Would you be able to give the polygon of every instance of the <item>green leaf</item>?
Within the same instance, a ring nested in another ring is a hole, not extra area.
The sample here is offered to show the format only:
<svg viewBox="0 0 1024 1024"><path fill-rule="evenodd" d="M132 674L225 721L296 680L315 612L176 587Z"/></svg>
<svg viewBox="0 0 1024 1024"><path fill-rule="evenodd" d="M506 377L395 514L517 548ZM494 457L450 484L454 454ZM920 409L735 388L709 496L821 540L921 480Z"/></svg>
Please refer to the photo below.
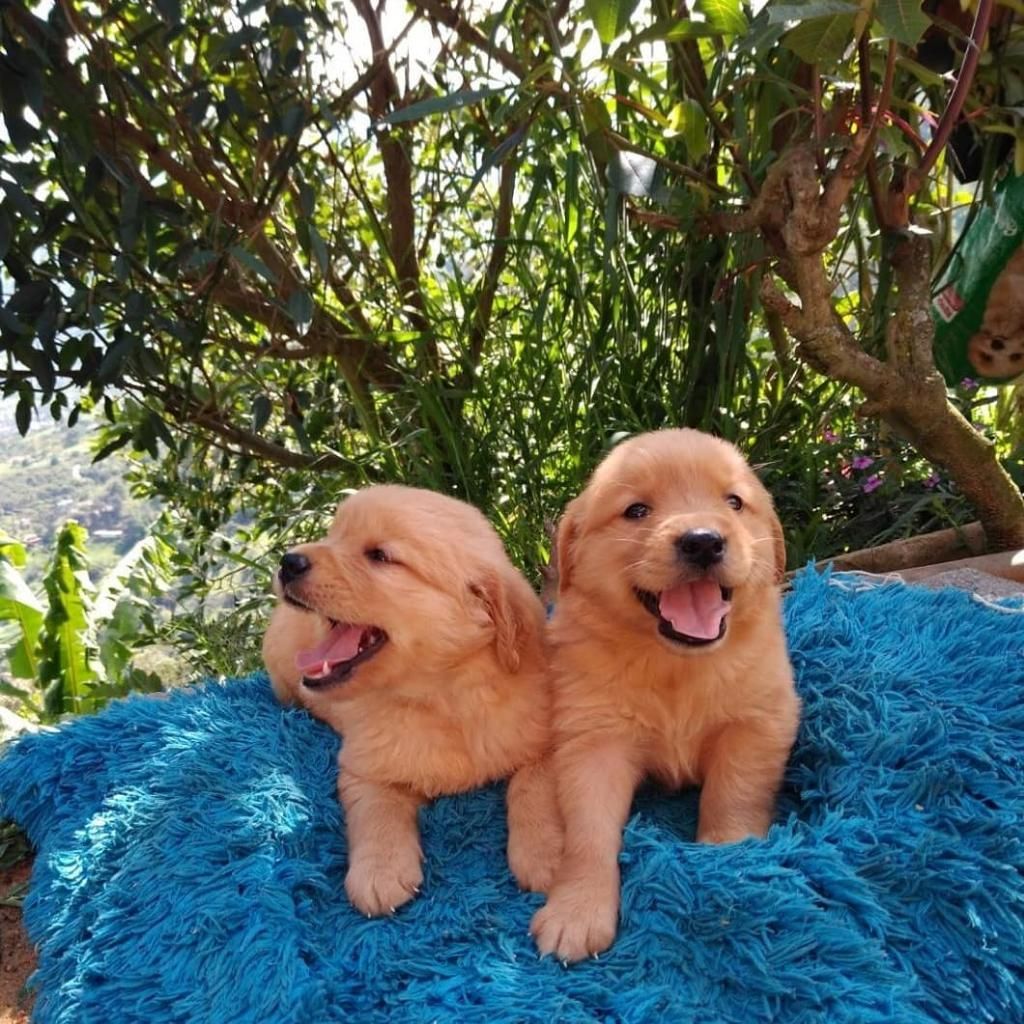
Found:
<svg viewBox="0 0 1024 1024"><path fill-rule="evenodd" d="M633 12L639 0L584 0L584 7L594 26L602 43L608 45L624 31L629 24Z"/></svg>
<svg viewBox="0 0 1024 1024"><path fill-rule="evenodd" d="M44 616L44 608L14 565L0 550L0 621L15 622L18 628L17 640L7 652L8 666L12 676L17 678L34 679L36 675L36 666L35 650L39 632Z"/></svg>
<svg viewBox="0 0 1024 1024"><path fill-rule="evenodd" d="M724 35L743 35L749 30L749 24L741 6L740 0L696 0L695 10L703 14L709 26Z"/></svg>
<svg viewBox="0 0 1024 1024"><path fill-rule="evenodd" d="M45 687L46 712L52 716L66 712L81 713L94 710L96 701L90 697L90 685L98 680L93 624L90 619L92 586L89 580L85 551L86 531L78 524L70 520L58 534L54 555L43 580L48 606L40 634L39 649L40 653L39 680Z"/></svg>
<svg viewBox="0 0 1024 1024"><path fill-rule="evenodd" d="M27 559L25 546L0 528L0 559L5 559L17 567L24 567Z"/></svg>
<svg viewBox="0 0 1024 1024"><path fill-rule="evenodd" d="M155 6L162 19L169 25L174 26L180 24L182 20L182 15L181 0L155 0Z"/></svg>
<svg viewBox="0 0 1024 1024"><path fill-rule="evenodd" d="M303 289L296 289L289 298L287 308L289 315L295 323L300 333L304 334L308 330L314 316L314 304L308 293Z"/></svg>
<svg viewBox="0 0 1024 1024"><path fill-rule="evenodd" d="M101 447L96 453L91 460L93 464L100 462L116 451L126 446L133 439L130 430L117 435Z"/></svg>
<svg viewBox="0 0 1024 1024"><path fill-rule="evenodd" d="M810 19L847 14L856 14L859 9L859 5L848 0L813 0L804 4L781 4L768 6L768 24L775 24L793 21L802 22Z"/></svg>
<svg viewBox="0 0 1024 1024"><path fill-rule="evenodd" d="M4 209L0 207L0 261L6 255L13 237L13 228L10 217Z"/></svg>
<svg viewBox="0 0 1024 1024"><path fill-rule="evenodd" d="M260 394L253 400L252 407L252 432L259 433L268 422L272 409L272 403L269 397L264 394Z"/></svg>
<svg viewBox="0 0 1024 1024"><path fill-rule="evenodd" d="M375 126L396 124L414 121L435 114L455 110L478 102L488 97L505 93L510 87L504 86L462 90L441 96L435 96L389 113L375 122Z"/></svg>
<svg viewBox="0 0 1024 1024"><path fill-rule="evenodd" d="M504 160L524 138L527 130L527 124L517 129L486 155L479 168L462 196L461 202L465 203L480 181L489 170L501 164Z"/></svg>
<svg viewBox="0 0 1024 1024"><path fill-rule="evenodd" d="M921 10L921 0L877 0L876 16L887 36L908 46L914 46L920 39L931 24L931 19Z"/></svg>
<svg viewBox="0 0 1024 1024"><path fill-rule="evenodd" d="M322 236L314 224L309 223L308 228L309 239L313 254L321 274L326 276L329 268L329 259L326 244Z"/></svg>
<svg viewBox="0 0 1024 1024"><path fill-rule="evenodd" d="M120 377L125 360L135 347L137 339L130 335L124 335L109 346L105 353L96 372L96 380L103 384L111 383Z"/></svg>
<svg viewBox="0 0 1024 1024"><path fill-rule="evenodd" d="M608 162L606 173L609 184L618 193L665 202L671 192L664 183L664 169L650 157L630 151L615 151Z"/></svg>
<svg viewBox="0 0 1024 1024"><path fill-rule="evenodd" d="M563 239L566 244L570 243L575 237L578 230L580 217L579 172L579 152L574 150L568 153L566 159L565 188L565 215Z"/></svg>
<svg viewBox="0 0 1024 1024"><path fill-rule="evenodd" d="M30 397L23 395L19 398L15 411L15 417L17 429L22 437L26 436L30 428L33 411L33 403Z"/></svg>
<svg viewBox="0 0 1024 1024"><path fill-rule="evenodd" d="M240 246L232 246L229 250L230 254L247 268L263 278L269 283L276 286L278 282L276 276L260 257L249 252Z"/></svg>
<svg viewBox="0 0 1024 1024"><path fill-rule="evenodd" d="M843 13L805 20L784 35L780 41L807 63L817 63L837 61L854 40L853 34L857 15L853 13Z"/></svg>
<svg viewBox="0 0 1024 1024"><path fill-rule="evenodd" d="M712 37L721 34L706 22L694 20L690 18L684 18L657 22L653 25L630 38L627 45L629 49L633 49L638 44L651 41L662 40L668 42L678 42L686 39Z"/></svg>
<svg viewBox="0 0 1024 1024"><path fill-rule="evenodd" d="M707 133L707 117L704 111L694 99L687 98L676 105L669 114L669 122L672 133L679 135L683 138L690 161L697 162L707 155L709 148Z"/></svg>

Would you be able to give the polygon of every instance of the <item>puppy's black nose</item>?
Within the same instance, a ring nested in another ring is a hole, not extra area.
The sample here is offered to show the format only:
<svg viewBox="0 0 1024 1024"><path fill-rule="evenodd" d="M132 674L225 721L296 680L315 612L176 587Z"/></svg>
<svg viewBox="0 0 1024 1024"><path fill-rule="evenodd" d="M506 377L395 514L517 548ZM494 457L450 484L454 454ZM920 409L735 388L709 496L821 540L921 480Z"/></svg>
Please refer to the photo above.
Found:
<svg viewBox="0 0 1024 1024"><path fill-rule="evenodd" d="M280 565L279 577L282 584L287 584L300 578L310 569L311 563L305 555L289 552L282 557Z"/></svg>
<svg viewBox="0 0 1024 1024"><path fill-rule="evenodd" d="M706 568L723 560L726 544L725 538L717 531L709 529L695 529L686 532L677 538L675 543L678 553L684 561L700 568Z"/></svg>

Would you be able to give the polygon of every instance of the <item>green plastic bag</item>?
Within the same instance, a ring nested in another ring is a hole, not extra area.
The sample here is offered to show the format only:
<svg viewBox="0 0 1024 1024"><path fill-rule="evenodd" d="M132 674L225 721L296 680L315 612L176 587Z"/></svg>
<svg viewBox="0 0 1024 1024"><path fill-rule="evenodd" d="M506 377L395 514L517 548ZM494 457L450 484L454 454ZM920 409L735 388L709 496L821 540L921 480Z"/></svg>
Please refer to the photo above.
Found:
<svg viewBox="0 0 1024 1024"><path fill-rule="evenodd" d="M984 205L965 229L933 288L932 314L935 325L934 351L936 364L949 385L956 386L967 378L990 384L1009 383L1024 372L1024 234L1024 177L1007 170L996 184L992 203Z"/></svg>

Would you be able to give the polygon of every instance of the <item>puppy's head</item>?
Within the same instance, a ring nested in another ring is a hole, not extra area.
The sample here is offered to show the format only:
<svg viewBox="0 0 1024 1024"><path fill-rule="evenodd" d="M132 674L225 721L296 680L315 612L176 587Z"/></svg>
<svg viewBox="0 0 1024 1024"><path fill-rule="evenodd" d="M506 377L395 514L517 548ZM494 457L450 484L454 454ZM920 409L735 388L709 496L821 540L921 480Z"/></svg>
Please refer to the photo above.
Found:
<svg viewBox="0 0 1024 1024"><path fill-rule="evenodd" d="M690 654L712 650L725 640L732 621L757 602L758 594L781 578L786 563L781 529L769 495L740 454L730 443L691 429L672 429L637 436L616 447L596 470L584 492L568 506L558 529L557 548L561 593L576 592L604 630L645 630L655 641L677 653Z"/></svg>
<svg viewBox="0 0 1024 1024"><path fill-rule="evenodd" d="M274 589L286 603L315 620L303 620L303 630L280 630L272 638L273 620L263 649L275 651L275 665L293 663L294 675L304 690L327 694L390 681L409 681L440 672L450 672L472 655L490 650L500 670L515 673L523 653L539 640L543 613L537 597L509 561L498 537L481 513L463 502L432 492L400 486L377 486L358 492L341 504L325 539L296 547L282 557ZM281 657L280 644L295 646Z"/></svg>
<svg viewBox="0 0 1024 1024"><path fill-rule="evenodd" d="M1024 330L1020 329L999 334L983 329L970 338L967 348L968 360L979 377L996 379L1014 377L1024 372Z"/></svg>

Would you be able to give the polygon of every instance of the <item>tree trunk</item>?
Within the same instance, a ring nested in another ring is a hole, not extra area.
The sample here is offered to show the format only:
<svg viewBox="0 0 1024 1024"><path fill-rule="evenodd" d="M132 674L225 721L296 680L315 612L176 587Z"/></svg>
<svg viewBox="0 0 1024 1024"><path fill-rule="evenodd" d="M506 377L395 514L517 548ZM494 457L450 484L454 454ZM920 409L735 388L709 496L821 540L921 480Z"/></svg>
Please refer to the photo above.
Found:
<svg viewBox="0 0 1024 1024"><path fill-rule="evenodd" d="M818 372L858 387L867 399L860 412L881 417L930 461L943 469L976 509L990 549L1024 547L1024 498L996 457L994 446L948 401L945 383L935 366L932 351L934 328L931 316L931 269L928 237L910 234L893 252L897 307L887 326L885 359L876 358L861 347L849 325L834 311L832 282L826 271L822 250L838 235L840 210L853 184L837 172L822 190L812 150L806 145L792 151L769 170L762 191L748 213L719 219L719 229L760 227L779 254L778 272L799 296L799 306L787 299L769 274L762 282L762 299L768 313L777 315L797 342L796 353Z"/></svg>

